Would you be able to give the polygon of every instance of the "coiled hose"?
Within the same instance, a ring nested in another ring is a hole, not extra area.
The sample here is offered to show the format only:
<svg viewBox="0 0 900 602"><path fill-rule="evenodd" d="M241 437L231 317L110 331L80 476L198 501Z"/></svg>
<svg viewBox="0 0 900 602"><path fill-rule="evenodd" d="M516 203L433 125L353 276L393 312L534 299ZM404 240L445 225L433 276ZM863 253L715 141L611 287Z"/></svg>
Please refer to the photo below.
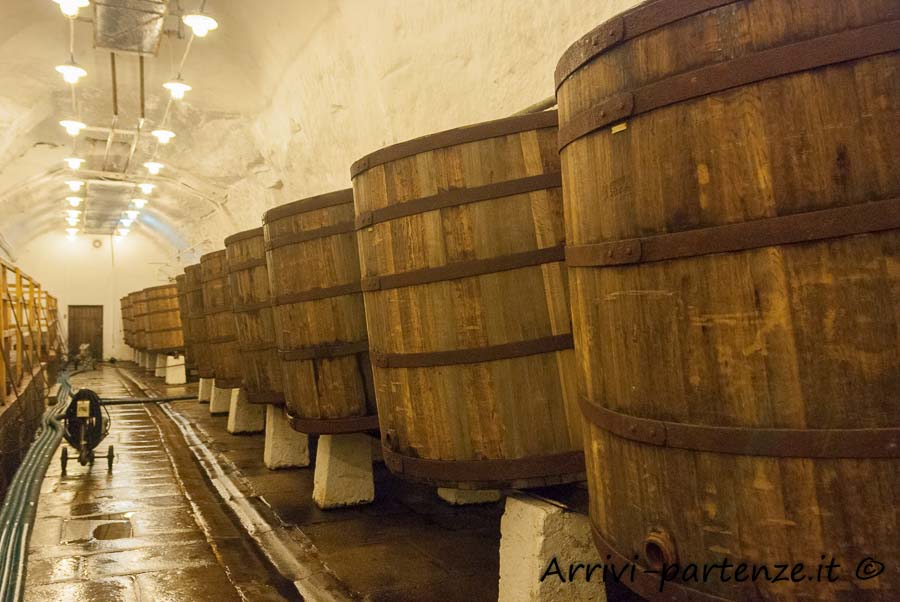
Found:
<svg viewBox="0 0 900 602"><path fill-rule="evenodd" d="M58 376L59 387L56 404L45 411L37 436L16 472L0 509L0 602L16 602L21 600L25 581L25 562L31 530L34 521L40 487L49 464L62 436L62 426L58 420L68 406L72 388L68 378L79 372L61 372Z"/></svg>

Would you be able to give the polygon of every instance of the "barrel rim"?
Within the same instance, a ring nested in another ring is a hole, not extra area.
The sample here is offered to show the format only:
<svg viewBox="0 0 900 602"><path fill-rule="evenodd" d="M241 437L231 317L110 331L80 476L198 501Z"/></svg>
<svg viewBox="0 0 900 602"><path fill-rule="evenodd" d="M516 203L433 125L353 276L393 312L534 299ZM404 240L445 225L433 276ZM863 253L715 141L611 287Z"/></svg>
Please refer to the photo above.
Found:
<svg viewBox="0 0 900 602"><path fill-rule="evenodd" d="M385 147L363 156L351 165L350 176L353 178L374 167L425 152L501 136L509 135L531 130L558 127L558 111L551 110L481 122L443 131L416 138Z"/></svg>
<svg viewBox="0 0 900 602"><path fill-rule="evenodd" d="M225 246L247 239L263 236L263 227L262 226L255 228L235 233L225 238L224 242Z"/></svg>
<svg viewBox="0 0 900 602"><path fill-rule="evenodd" d="M226 252L225 249L220 249L220 250L208 252L200 257L200 265L202 269L202 263L212 260L215 256L219 255L224 256Z"/></svg>
<svg viewBox="0 0 900 602"><path fill-rule="evenodd" d="M302 199L277 206L265 212L262 217L262 221L264 225L283 218L319 209L353 203L353 192L352 188L347 188Z"/></svg>
<svg viewBox="0 0 900 602"><path fill-rule="evenodd" d="M147 293L152 292L150 291L155 291L172 287L176 287L176 284L174 282L168 284L160 285L146 288L141 291Z"/></svg>
<svg viewBox="0 0 900 602"><path fill-rule="evenodd" d="M184 272L187 277L188 270L194 271L199 270L201 269L201 265L198 261L197 263L191 264L184 267Z"/></svg>
<svg viewBox="0 0 900 602"><path fill-rule="evenodd" d="M554 74L554 84L557 91L570 76L609 50L623 43L686 18L743 0L648 0L606 20L580 37L566 49L558 61Z"/></svg>

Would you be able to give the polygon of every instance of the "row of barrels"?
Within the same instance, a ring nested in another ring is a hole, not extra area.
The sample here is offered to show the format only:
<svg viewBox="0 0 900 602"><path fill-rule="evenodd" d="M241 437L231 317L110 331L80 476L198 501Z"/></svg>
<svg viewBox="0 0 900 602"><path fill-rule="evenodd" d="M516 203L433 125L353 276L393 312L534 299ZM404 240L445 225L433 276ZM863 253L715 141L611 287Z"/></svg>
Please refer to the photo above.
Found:
<svg viewBox="0 0 900 602"><path fill-rule="evenodd" d="M148 288L130 293L120 299L124 340L127 345L138 350L156 354L172 354L184 352L184 338L177 290L175 284L167 284Z"/></svg>
<svg viewBox="0 0 900 602"><path fill-rule="evenodd" d="M295 430L308 433L346 433L379 429L387 467L401 476L443 486L471 488L526 487L588 479L594 540L607 562L637 562L647 570L688 563L804 564L812 568L833 559L850 571L867 557L895 559L900 551L896 514L900 489L900 381L897 309L900 287L900 186L898 122L898 6L894 0L831 2L764 0L655 0L638 6L593 30L564 53L556 72L558 111L519 116L435 134L378 150L351 165L352 189L299 200L264 213L261 227L229 236L220 249L184 270L186 336L201 375L244 385L252 402L285 404ZM900 592L900 572L889 571L872 580L744 581L675 579L668 590L686 599L841 598L859 589ZM638 570L631 587L652 596L660 580Z"/></svg>

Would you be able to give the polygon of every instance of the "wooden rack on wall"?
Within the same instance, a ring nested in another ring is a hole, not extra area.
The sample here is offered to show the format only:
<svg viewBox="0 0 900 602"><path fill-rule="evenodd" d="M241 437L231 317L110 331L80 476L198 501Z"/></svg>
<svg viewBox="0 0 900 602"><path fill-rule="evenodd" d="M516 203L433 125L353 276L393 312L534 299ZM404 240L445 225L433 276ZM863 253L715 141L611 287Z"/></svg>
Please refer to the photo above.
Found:
<svg viewBox="0 0 900 602"><path fill-rule="evenodd" d="M38 282L15 266L0 259L0 282L5 284L0 295L0 324L2 360L0 364L0 402L4 405L19 394L26 384L25 381L31 379L48 364L53 364L61 357L65 348L60 329L57 299L45 291Z"/></svg>

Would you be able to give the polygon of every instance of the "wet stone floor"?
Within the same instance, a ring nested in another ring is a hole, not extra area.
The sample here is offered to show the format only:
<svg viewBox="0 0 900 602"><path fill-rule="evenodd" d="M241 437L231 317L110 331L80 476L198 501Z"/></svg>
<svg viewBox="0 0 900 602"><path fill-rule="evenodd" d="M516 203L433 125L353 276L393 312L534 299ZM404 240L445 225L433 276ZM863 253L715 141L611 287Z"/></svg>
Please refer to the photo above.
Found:
<svg viewBox="0 0 900 602"><path fill-rule="evenodd" d="M115 461L111 474L104 458L98 458L92 467L79 465L76 452L70 448L67 474L62 476L59 447L43 482L29 550L25 599L36 601L113 601L262 600L299 599L293 585L274 573L234 519L226 513L198 466L193 462L183 441L167 440L164 422L169 419L153 404L110 406L111 432L96 452L105 455L109 444L115 447ZM141 392L114 367L101 366L98 370L72 377L73 388L91 388L104 397L141 396Z"/></svg>

